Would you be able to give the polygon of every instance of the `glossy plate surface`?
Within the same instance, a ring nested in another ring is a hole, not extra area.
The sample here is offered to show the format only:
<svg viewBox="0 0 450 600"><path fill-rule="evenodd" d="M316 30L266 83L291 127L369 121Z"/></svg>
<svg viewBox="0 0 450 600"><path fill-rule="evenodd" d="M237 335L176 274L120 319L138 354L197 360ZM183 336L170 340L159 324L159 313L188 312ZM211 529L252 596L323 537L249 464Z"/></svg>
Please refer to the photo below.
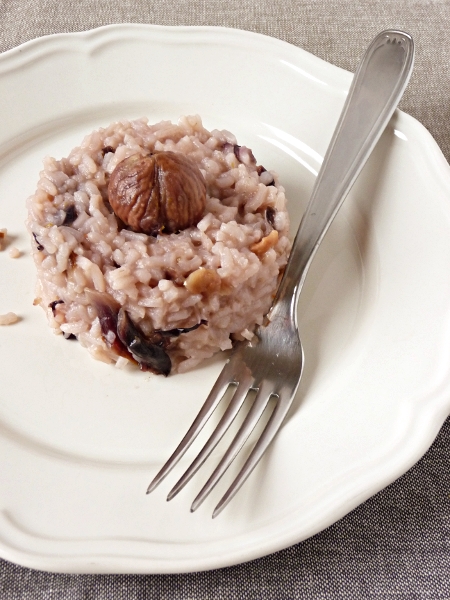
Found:
<svg viewBox="0 0 450 600"><path fill-rule="evenodd" d="M351 75L293 46L267 37L229 29L120 25L84 33L56 35L33 41L0 56L0 226L8 229L10 244L24 251L20 259L10 259L7 248L0 253L1 286L0 315L12 310L21 316L18 324L0 328L1 381L0 392L0 556L33 568L70 572L119 572L168 573L209 569L246 561L289 546L325 528L406 471L428 449L450 409L450 169L432 138L416 120L397 111L321 246L308 275L299 306L299 320L306 358L304 377L289 417L268 453L233 502L213 521L210 514L234 473L230 474L195 514L189 512L190 504L217 460L220 449L181 494L169 504L164 498L200 445L151 496L144 494L148 483L173 450L200 407L224 362L221 355L188 374L165 378L115 368L92 360L84 349L51 333L41 308L33 307L34 273L25 226L25 198L33 192L44 155L65 156L89 131L115 120L147 115L152 122L198 112L208 128L229 129L254 152L260 164L278 171L289 197L293 233L297 226L351 82Z"/></svg>

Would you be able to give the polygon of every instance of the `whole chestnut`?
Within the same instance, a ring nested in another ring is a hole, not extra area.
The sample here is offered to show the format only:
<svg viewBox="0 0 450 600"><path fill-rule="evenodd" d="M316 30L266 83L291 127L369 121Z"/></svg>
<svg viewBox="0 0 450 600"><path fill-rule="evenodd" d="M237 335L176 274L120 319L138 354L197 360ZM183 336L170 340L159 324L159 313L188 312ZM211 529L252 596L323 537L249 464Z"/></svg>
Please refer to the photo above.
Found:
<svg viewBox="0 0 450 600"><path fill-rule="evenodd" d="M135 232L157 235L159 233L174 233L197 224L204 214L206 199L206 184L202 174L193 160L182 154L169 151L161 151L145 156L135 154L121 161L112 172L108 187L109 202L115 214Z"/></svg>

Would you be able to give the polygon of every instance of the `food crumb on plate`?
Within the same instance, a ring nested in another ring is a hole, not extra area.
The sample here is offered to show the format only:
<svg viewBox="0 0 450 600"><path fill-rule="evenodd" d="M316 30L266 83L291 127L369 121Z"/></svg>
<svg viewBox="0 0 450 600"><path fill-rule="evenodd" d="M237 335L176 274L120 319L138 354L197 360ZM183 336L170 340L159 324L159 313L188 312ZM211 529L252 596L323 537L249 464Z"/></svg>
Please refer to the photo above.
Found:
<svg viewBox="0 0 450 600"><path fill-rule="evenodd" d="M8 313L1 315L0 316L0 326L4 326L13 324L19 321L19 318L17 314L12 312L8 312Z"/></svg>
<svg viewBox="0 0 450 600"><path fill-rule="evenodd" d="M116 362L115 365L116 368L122 369L127 365L129 364L129 360L127 358L123 357L119 357Z"/></svg>
<svg viewBox="0 0 450 600"><path fill-rule="evenodd" d="M19 258L21 255L21 251L16 247L11 247L9 251L9 256L12 258Z"/></svg>

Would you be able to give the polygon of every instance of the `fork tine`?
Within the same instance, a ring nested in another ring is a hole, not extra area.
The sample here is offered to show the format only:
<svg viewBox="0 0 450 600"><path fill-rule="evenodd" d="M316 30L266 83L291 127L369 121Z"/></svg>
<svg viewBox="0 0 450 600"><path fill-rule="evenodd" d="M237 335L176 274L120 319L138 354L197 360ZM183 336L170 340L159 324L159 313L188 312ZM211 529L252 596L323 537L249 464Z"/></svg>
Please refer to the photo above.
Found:
<svg viewBox="0 0 450 600"><path fill-rule="evenodd" d="M247 371L239 382L236 390L225 412L214 430L202 449L186 471L168 494L167 499L169 501L178 494L181 490L190 480L206 460L222 438L235 418L243 403L254 380L249 371Z"/></svg>
<svg viewBox="0 0 450 600"><path fill-rule="evenodd" d="M233 378L229 376L229 366L232 356L224 366L218 378L212 388L206 400L188 431L183 438L173 453L148 486L147 494L151 493L169 473L182 457L191 445L219 403L229 385L235 382Z"/></svg>
<svg viewBox="0 0 450 600"><path fill-rule="evenodd" d="M276 405L271 416L253 449L240 471L216 507L211 518L218 516L236 494L256 466L278 431L289 409L291 403L291 399L297 390L290 390L286 389L281 391Z"/></svg>
<svg viewBox="0 0 450 600"><path fill-rule="evenodd" d="M194 512L206 498L228 468L238 453L253 430L267 405L272 392L272 385L268 382L264 380L260 386L253 404L245 418L239 430L230 445L227 451L206 483L195 499L191 507L191 512Z"/></svg>

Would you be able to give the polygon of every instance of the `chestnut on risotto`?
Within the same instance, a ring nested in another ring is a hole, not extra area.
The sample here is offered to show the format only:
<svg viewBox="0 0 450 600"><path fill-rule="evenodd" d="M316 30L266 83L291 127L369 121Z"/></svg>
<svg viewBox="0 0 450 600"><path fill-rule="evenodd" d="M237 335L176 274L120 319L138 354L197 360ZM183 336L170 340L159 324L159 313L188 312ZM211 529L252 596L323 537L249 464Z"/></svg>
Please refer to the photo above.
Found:
<svg viewBox="0 0 450 600"><path fill-rule="evenodd" d="M176 125L167 120L150 126L147 119L118 122L93 132L64 159L45 158L35 194L28 199L28 226L38 276L36 296L55 332L78 340L96 359L123 366L129 362L136 363L142 369L164 374L186 371L217 351L231 348L233 340L251 339L256 325L261 323L270 306L290 250L289 225L284 188L279 184L277 175L257 163L250 149L238 145L235 136L228 131L206 130L198 116L181 117Z"/></svg>

